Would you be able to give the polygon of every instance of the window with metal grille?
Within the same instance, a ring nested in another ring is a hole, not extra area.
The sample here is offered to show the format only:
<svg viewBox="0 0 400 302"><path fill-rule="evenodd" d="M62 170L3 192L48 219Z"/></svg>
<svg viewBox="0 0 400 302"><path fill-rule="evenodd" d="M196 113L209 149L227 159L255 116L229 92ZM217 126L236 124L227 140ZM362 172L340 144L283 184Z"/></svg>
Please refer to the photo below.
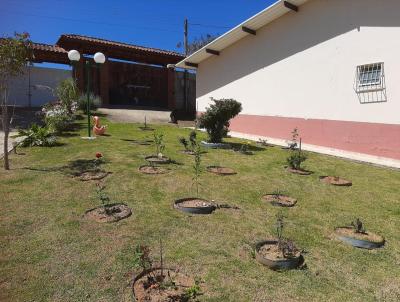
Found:
<svg viewBox="0 0 400 302"><path fill-rule="evenodd" d="M384 63L372 63L374 64L369 64L357 66L356 83L356 92L365 92L372 91L381 90L385 88L384 73Z"/></svg>

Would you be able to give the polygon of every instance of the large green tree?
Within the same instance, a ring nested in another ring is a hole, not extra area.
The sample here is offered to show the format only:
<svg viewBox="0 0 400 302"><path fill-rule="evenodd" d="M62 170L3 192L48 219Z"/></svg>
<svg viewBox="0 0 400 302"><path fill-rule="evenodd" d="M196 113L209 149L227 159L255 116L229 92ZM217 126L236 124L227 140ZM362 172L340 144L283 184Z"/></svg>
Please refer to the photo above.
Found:
<svg viewBox="0 0 400 302"><path fill-rule="evenodd" d="M1 38L0 41L0 102L2 114L2 123L4 134L4 168L9 171L8 147L8 143L10 128L12 121L12 115L10 109L13 105L8 102L8 89L10 81L14 78L23 74L25 69L31 57L30 50L30 42L28 33L15 33L14 36Z"/></svg>

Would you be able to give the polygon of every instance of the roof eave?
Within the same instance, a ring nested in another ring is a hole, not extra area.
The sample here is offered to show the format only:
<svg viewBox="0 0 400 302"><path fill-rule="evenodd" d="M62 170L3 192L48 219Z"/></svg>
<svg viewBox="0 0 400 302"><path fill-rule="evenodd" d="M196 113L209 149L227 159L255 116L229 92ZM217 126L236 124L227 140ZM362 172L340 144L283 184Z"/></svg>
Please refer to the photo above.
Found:
<svg viewBox="0 0 400 302"><path fill-rule="evenodd" d="M246 20L219 37L176 64L176 67L187 69L195 69L197 67L189 66L185 63L194 64L198 64L214 55L205 50L210 49L219 52L247 36L252 34L241 29L244 27L256 31L289 12L293 11L293 8L288 7L287 2L296 7L302 5L309 0L288 0L290 1L279 0L260 12Z"/></svg>

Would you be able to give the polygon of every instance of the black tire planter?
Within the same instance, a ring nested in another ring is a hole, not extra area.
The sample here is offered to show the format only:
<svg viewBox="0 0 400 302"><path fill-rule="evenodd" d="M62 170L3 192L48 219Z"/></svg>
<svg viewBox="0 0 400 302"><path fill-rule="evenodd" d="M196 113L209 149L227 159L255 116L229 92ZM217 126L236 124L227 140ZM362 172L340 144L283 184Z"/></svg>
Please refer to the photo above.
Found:
<svg viewBox="0 0 400 302"><path fill-rule="evenodd" d="M205 215L213 213L217 208L218 207L211 202L210 201L199 198L193 197L189 197L191 198L184 198L176 200L175 201L173 207L176 209L186 213L198 215ZM191 201L193 200L201 200L208 204L207 206L197 207L186 207L180 206L180 204L186 201Z"/></svg>
<svg viewBox="0 0 400 302"><path fill-rule="evenodd" d="M268 244L272 245L277 244L278 244L278 241L274 240L266 240L264 241L259 242L256 244L255 253L255 257L257 261L273 270L285 270L298 268L303 262L304 260L301 254L300 253L298 257L289 258L280 260L276 260L268 259L262 256L259 252L260 249L263 245Z"/></svg>
<svg viewBox="0 0 400 302"><path fill-rule="evenodd" d="M149 162L156 164L166 164L170 163L170 159L169 158L164 156L162 157L161 158L155 155L153 155L145 157L145 160Z"/></svg>
<svg viewBox="0 0 400 302"><path fill-rule="evenodd" d="M337 227L339 228L335 228L335 234L336 238L345 243L350 245L354 247L366 249L375 249L383 247L385 243L385 239L383 237L379 236L379 237L383 238L379 241L372 241L354 238L354 237L347 236L340 234L337 233L338 229L344 229L342 228L351 229L353 228L349 227Z"/></svg>

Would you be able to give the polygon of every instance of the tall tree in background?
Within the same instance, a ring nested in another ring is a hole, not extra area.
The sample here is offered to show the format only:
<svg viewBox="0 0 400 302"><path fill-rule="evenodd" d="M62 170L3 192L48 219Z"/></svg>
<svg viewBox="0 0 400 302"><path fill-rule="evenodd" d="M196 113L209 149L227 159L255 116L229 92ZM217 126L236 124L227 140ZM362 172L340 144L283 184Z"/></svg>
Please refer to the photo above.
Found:
<svg viewBox="0 0 400 302"><path fill-rule="evenodd" d="M193 40L188 43L188 55L190 55L200 49L214 40L219 36L217 35L206 34L205 36L203 35L202 35L199 37L194 38ZM177 46L177 48L179 48L183 47L182 43L178 43Z"/></svg>
<svg viewBox="0 0 400 302"><path fill-rule="evenodd" d="M30 58L30 42L28 33L15 33L13 37L0 38L0 103L2 114L2 125L4 133L4 169L9 170L8 143L10 128L12 121L12 115L10 109L10 107L16 106L8 103L8 88L10 80L18 76L23 74Z"/></svg>

